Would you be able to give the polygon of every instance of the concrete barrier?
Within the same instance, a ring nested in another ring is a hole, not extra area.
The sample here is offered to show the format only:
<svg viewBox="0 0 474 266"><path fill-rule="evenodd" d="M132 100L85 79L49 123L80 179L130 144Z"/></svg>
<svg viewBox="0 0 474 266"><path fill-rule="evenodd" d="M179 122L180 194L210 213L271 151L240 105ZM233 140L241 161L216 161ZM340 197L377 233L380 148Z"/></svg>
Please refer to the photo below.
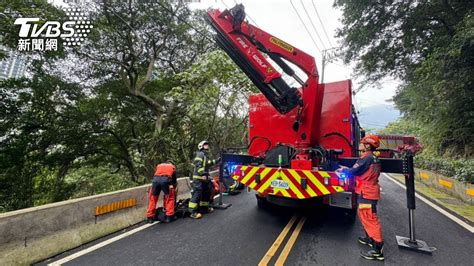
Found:
<svg viewBox="0 0 474 266"><path fill-rule="evenodd" d="M0 214L0 265L26 265L37 262L109 234L115 232L144 220L148 200L147 191L150 185L145 185L137 187L78 199L71 200ZM178 178L178 199L190 197L190 187L189 178ZM162 204L161 198L158 204Z"/></svg>
<svg viewBox="0 0 474 266"><path fill-rule="evenodd" d="M456 197L468 203L473 204L474 202L474 185L472 184L457 181L457 180L447 177L441 175L431 171L415 168L415 178L419 181L431 187L433 187L446 192L451 195Z"/></svg>

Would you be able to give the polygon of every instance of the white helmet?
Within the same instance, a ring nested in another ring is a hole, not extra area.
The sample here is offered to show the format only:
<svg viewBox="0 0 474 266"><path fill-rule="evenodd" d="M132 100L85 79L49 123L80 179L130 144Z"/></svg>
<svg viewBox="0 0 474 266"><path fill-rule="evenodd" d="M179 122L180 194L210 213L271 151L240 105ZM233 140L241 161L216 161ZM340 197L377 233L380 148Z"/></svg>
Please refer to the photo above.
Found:
<svg viewBox="0 0 474 266"><path fill-rule="evenodd" d="M203 146L210 143L209 142L205 140L201 141L198 145L198 149L201 150L205 147Z"/></svg>

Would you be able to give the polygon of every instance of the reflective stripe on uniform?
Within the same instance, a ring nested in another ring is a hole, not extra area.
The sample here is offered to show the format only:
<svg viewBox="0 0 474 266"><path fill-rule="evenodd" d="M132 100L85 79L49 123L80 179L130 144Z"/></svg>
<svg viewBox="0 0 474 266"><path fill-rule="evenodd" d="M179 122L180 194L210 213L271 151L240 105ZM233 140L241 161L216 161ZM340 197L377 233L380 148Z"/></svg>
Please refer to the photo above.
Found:
<svg viewBox="0 0 474 266"><path fill-rule="evenodd" d="M199 157L197 157L193 160L196 161L203 161L203 159Z"/></svg>
<svg viewBox="0 0 474 266"><path fill-rule="evenodd" d="M358 205L359 209L370 209L372 208L372 204L362 203L361 203Z"/></svg>
<svg viewBox="0 0 474 266"><path fill-rule="evenodd" d="M193 202L189 202L188 207L192 209L193 209L197 208L198 204Z"/></svg>
<svg viewBox="0 0 474 266"><path fill-rule="evenodd" d="M207 202L201 201L199 205L202 207L204 207L209 206L209 202Z"/></svg>
<svg viewBox="0 0 474 266"><path fill-rule="evenodd" d="M200 173L204 173L205 169L206 168L202 167L198 169L197 172Z"/></svg>
<svg viewBox="0 0 474 266"><path fill-rule="evenodd" d="M194 175L193 178L193 180L208 180L208 177L206 176L198 176Z"/></svg>

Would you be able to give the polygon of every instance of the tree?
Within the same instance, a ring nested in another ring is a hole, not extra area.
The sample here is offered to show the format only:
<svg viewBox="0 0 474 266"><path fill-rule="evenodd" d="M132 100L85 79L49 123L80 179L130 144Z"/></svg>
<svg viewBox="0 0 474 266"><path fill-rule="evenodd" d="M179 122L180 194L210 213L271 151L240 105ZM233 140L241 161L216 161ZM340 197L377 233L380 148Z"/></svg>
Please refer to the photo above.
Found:
<svg viewBox="0 0 474 266"><path fill-rule="evenodd" d="M135 1L129 0L125 5L123 1L112 1L102 0L92 8L95 29L92 33L88 42L76 52L81 59L80 62L87 61L92 65L84 66L89 69L85 78L91 79L103 82L104 78L116 80L120 78L124 90L138 99L149 108L155 118L154 132L157 137L169 121L169 113L173 111L174 103L163 98L160 94L164 92L162 88L157 88L153 80L157 78L172 75L188 67L198 55L210 49L209 40L197 32L198 28L203 28L199 23L199 17L193 14L181 0L172 5L170 1Z"/></svg>
<svg viewBox="0 0 474 266"><path fill-rule="evenodd" d="M35 198L35 178L40 177L51 178L47 196L51 202L66 199L68 194L67 189L64 185L64 178L76 159L93 153L95 149L89 134L92 125L86 116L78 110L78 103L85 95L73 84L68 84L39 71L32 79L8 80L0 82L0 94L3 100L0 105L1 114L5 114L0 122L0 136L2 136L0 143L0 163L1 203L3 209L10 210L32 206Z"/></svg>
<svg viewBox="0 0 474 266"><path fill-rule="evenodd" d="M441 0L437 1L372 1L336 0L335 5L343 10L343 26L338 32L338 36L343 38L343 45L345 53L345 61L356 61L359 75L366 75L368 80L376 81L387 75L398 78L403 82L394 98L394 102L406 118L423 126L420 132L430 148L441 154L447 151L453 154L470 156L474 154L474 110L471 103L474 97L473 75L474 69L473 22L473 12L474 2Z"/></svg>
<svg viewBox="0 0 474 266"><path fill-rule="evenodd" d="M216 152L222 147L241 146L246 143L247 96L256 89L249 80L223 52L210 50L213 45L201 31L204 27L198 13L191 12L182 3L170 4L171 1L128 1L126 5L118 1L101 1L91 7L94 28L83 47L66 48L55 54L35 54L28 78L0 80L0 112L4 114L0 120L0 211L7 211L121 188L147 182L146 177L151 177L156 163L171 159L177 164L180 175L187 175L187 167L199 140L207 139L216 144ZM15 43L2 38L2 43L15 47ZM63 15L62 11L51 8L51 13Z"/></svg>

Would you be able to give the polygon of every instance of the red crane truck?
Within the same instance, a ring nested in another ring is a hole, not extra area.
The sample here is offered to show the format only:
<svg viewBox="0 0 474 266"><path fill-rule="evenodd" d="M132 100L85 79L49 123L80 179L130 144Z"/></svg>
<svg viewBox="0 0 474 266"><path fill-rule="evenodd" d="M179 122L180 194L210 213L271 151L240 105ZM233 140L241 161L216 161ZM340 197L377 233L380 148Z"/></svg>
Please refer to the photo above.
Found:
<svg viewBox="0 0 474 266"><path fill-rule="evenodd" d="M400 158L403 154L408 152L414 155L423 149L422 145L418 143L417 137L412 136L396 135L391 135L385 134L383 135L378 135L381 141L381 144L379 148L381 158Z"/></svg>
<svg viewBox="0 0 474 266"><path fill-rule="evenodd" d="M262 93L250 96L249 105L249 140L248 155L222 154L223 160L226 165L238 164L233 168L233 178L256 191L259 205L269 202L281 205L295 205L309 200L320 199L330 205L355 210L354 179L334 172L338 166L335 160L338 157L357 157L361 130L352 102L351 80L328 83L318 83L319 75L315 60L312 56L284 41L244 21L245 14L243 5L237 5L227 11L211 10L206 14L207 21L217 33L215 39L219 45L247 75ZM298 83L299 88L291 87L277 69L271 63L278 65L279 69ZM287 62L297 67L305 74L305 78L300 77Z"/></svg>
<svg viewBox="0 0 474 266"><path fill-rule="evenodd" d="M237 5L231 9L223 11L211 10L207 13L206 19L216 32L216 40L219 45L247 75L262 93L250 97L249 106L249 134L250 140L247 155L227 153L221 153L222 159L218 176L223 177L224 165L232 169L234 179L256 191L259 206L268 202L283 205L299 205L307 201L322 199L329 205L348 209L353 218L356 212L356 199L354 191L355 179L351 176L344 176L333 171L341 165L350 167L355 163L358 152L358 144L362 133L351 100L351 80L328 83L319 83L317 67L313 57L284 41L244 21L245 14L243 5ZM405 177L410 238L397 236L397 240L399 247L430 253L436 248L428 247L424 241L416 239L414 225L415 195L413 153L405 153L402 159L384 158L380 159L382 172L393 173L403 173ZM270 60L299 84L298 88L291 87L274 66L270 64ZM302 78L285 62L290 62L301 69L306 77ZM220 201L219 206L225 207Z"/></svg>

